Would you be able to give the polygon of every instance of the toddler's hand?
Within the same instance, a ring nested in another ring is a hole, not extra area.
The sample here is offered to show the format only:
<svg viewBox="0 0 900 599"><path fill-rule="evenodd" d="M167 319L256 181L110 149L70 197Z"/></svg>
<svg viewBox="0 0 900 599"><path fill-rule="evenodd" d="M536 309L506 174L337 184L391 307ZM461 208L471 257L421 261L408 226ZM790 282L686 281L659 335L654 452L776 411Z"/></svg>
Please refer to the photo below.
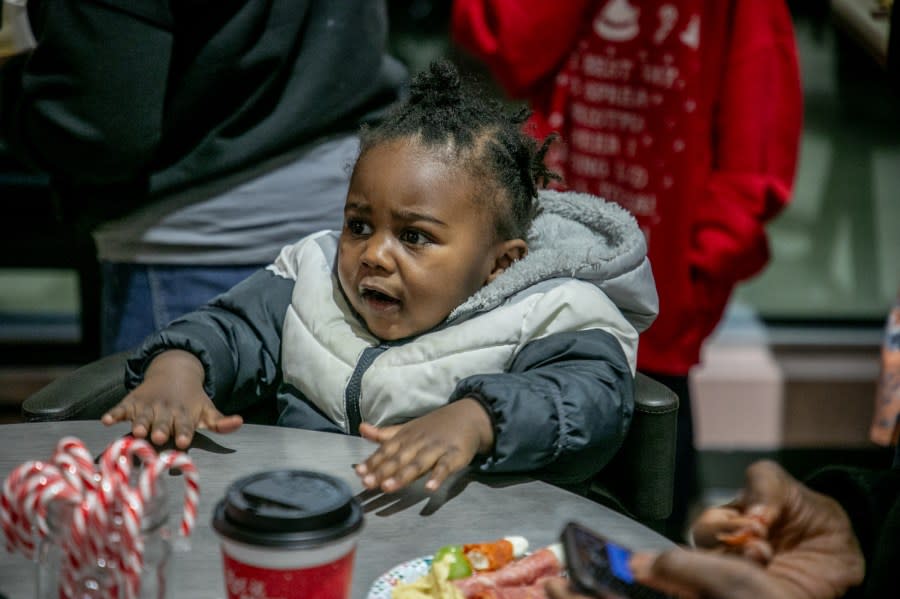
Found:
<svg viewBox="0 0 900 599"><path fill-rule="evenodd" d="M480 403L473 399L466 398L449 404L404 424L380 428L366 423L361 424L360 432L363 437L381 445L363 464L357 465L356 472L362 478L364 486L369 489L379 488L385 492L394 492L411 483L424 474L430 471L430 476L425 486L428 491L435 491L449 475L467 466L477 453L486 453L493 445L493 432L490 418Z"/></svg>
<svg viewBox="0 0 900 599"><path fill-rule="evenodd" d="M107 425L125 421L132 422L132 434L138 438L149 438L155 445L162 445L167 442L170 436L174 436L176 447L186 449L190 444L196 429L207 429L222 433L228 433L238 429L243 423L240 415L225 416L215 406L203 389L204 374L202 365L196 357L189 353L179 350L171 350L162 353L153 360L147 370L144 382L127 395L122 401L101 417L101 421Z"/></svg>

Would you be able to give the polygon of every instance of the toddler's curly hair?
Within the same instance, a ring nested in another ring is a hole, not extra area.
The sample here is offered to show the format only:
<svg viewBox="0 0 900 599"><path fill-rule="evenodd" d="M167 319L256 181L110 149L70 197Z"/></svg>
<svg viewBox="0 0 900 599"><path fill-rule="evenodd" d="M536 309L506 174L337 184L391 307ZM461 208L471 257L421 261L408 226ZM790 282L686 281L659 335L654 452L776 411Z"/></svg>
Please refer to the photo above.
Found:
<svg viewBox="0 0 900 599"><path fill-rule="evenodd" d="M474 79L463 79L455 66L448 60L432 62L429 69L413 77L408 98L391 112L376 126L362 128L360 156L376 144L408 137L415 138L427 148L449 153L447 157L479 181L478 187L485 194L475 200L487 200L487 207L494 213L495 235L501 240L525 238L536 212L536 199L539 188L560 177L545 166L544 159L552 138L548 138L541 144L522 130L522 125L531 114L527 108L510 111L498 100L478 86Z"/></svg>

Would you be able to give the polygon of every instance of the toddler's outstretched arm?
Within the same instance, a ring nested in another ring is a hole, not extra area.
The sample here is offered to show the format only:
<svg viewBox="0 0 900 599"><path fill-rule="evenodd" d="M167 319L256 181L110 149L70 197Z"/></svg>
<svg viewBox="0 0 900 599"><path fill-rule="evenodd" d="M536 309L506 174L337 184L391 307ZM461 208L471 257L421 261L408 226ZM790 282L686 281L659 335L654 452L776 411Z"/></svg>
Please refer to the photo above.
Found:
<svg viewBox="0 0 900 599"><path fill-rule="evenodd" d="M489 453L495 440L490 416L476 399L465 398L449 404L404 424L380 428L367 423L360 424L360 432L363 437L381 445L363 464L357 465L356 470L366 488L394 492L408 485L426 473L431 473L425 486L428 491L435 491L449 475L467 466L477 453Z"/></svg>
<svg viewBox="0 0 900 599"><path fill-rule="evenodd" d="M238 429L244 423L240 415L225 416L217 409L203 388L204 370L200 361L191 353L181 350L168 350L155 357L146 370L144 381L134 389L118 404L101 417L102 422L107 425L125 421L132 422L132 434L139 438L149 438L156 445L164 445L172 435L178 448L185 449L190 445L195 429L207 429L222 433L228 433Z"/></svg>

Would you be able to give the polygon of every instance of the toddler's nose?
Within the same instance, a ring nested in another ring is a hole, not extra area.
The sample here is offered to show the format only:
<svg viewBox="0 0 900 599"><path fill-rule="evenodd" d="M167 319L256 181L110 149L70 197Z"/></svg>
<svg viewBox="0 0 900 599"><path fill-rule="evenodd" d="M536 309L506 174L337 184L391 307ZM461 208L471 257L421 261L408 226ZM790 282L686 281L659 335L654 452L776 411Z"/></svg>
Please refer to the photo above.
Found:
<svg viewBox="0 0 900 599"><path fill-rule="evenodd" d="M364 252L362 253L361 260L363 264L371 268L391 271L394 265L393 252L394 239L389 235L382 233L375 233L367 240Z"/></svg>

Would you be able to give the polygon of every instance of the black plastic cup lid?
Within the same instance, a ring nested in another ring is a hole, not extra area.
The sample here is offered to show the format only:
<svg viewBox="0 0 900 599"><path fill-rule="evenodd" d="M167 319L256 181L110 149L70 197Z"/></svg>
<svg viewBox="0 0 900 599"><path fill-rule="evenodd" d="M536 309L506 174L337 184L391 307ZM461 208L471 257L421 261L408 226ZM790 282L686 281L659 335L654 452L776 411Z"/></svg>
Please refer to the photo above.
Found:
<svg viewBox="0 0 900 599"><path fill-rule="evenodd" d="M218 502L214 511L212 525L221 536L245 544L289 549L310 547L338 540L359 530L363 522L362 508L354 497L348 485L338 478L319 472L300 470L277 470L257 473L236 480L229 487L224 498Z"/></svg>

